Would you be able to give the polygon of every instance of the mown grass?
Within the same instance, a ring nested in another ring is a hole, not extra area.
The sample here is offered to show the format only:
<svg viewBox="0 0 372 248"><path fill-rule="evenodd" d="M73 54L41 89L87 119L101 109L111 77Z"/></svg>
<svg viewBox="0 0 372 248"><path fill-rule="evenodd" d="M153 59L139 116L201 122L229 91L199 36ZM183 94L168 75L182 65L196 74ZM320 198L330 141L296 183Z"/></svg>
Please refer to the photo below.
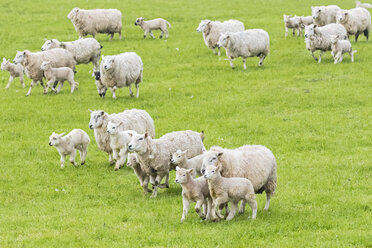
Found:
<svg viewBox="0 0 372 248"><path fill-rule="evenodd" d="M45 37L72 41L78 37L66 16L73 7L88 8L116 8L122 11L124 40L108 42L108 36L98 35L97 39L104 46L102 54L107 55L134 50L142 57L144 64L144 80L140 86L140 99L130 98L127 89L117 90L117 101L108 94L104 100L99 99L90 70L92 65L78 65L76 79L80 84L79 90L71 96L68 84L59 95L43 95L40 86L34 88L31 97L25 98L27 89L22 89L16 79L9 90L4 89L8 79L7 72L1 72L0 150L0 247L261 247L372 247L371 149L372 145L371 46L363 37L353 46L357 51L353 65L346 54L343 64L333 65L329 52L320 65L309 56L302 38L284 36L282 14L309 15L311 5L335 4L334 2L301 0L235 1L110 1L15 1L1 0L0 5L0 34L1 56L13 59L16 50L39 50ZM110 113L119 112L127 108L139 108L147 110L155 120L157 137L171 131L189 129L206 131L206 148L215 145L232 148L247 144L261 144L270 148L276 156L278 165L278 187L269 212L262 211L266 197L258 196L259 211L256 221L247 220L251 210L229 222L211 223L201 222L192 208L185 223L180 223L182 209L181 188L173 183L175 172L171 173L171 188L161 191L155 200L144 196L133 172L127 168L114 172L107 162L107 156L97 148L92 131L88 130L89 109L102 109ZM217 57L207 49L196 29L202 18L224 20L232 18L244 21L246 28L263 28L269 32L271 39L271 53L261 69L257 67L258 58L247 59L248 71L243 71L240 58L235 63L238 68L232 71L224 56ZM91 139L86 165L74 169L70 164L63 170L59 169L59 156L56 150L48 145L48 137L53 131L63 132L79 127L87 131ZM168 41L143 39L143 31L133 25L135 18L141 16L148 18L164 17L172 24ZM336 4L343 8L354 8L354 1L344 1Z"/></svg>

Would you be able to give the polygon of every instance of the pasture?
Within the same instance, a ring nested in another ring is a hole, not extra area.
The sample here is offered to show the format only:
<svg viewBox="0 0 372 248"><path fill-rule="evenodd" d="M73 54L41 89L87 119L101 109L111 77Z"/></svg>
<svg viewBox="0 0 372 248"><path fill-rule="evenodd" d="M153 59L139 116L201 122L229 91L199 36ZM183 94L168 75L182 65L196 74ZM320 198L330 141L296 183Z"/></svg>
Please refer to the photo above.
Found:
<svg viewBox="0 0 372 248"><path fill-rule="evenodd" d="M73 95L67 82L60 94L49 93L44 96L41 86L34 87L31 96L25 97L31 80L25 77L26 88L23 90L17 78L9 89L4 89L10 75L6 72L0 72L0 247L262 247L372 247L372 241L372 93L371 75L372 57L372 41L368 42L361 35L357 44L351 38L353 47L357 51L354 64L346 53L342 64L335 65L329 52L323 56L321 65L316 63L305 48L304 37L284 37L283 14L311 15L310 6L336 4L345 9L354 8L354 1L323 1L287 0L187 1L145 0L131 1L87 1L55 0L19 1L1 0L0 5L0 56L13 59L17 50L39 51L46 38L56 38L62 41L76 40L79 36L66 16L73 7L90 8L118 8L123 14L123 40L119 41L117 35L109 42L109 37L101 34L96 37L103 47L102 54L111 55L134 50L143 60L144 72L139 99L129 97L128 88L116 90L118 99L113 100L109 90L104 100L99 98L92 74L92 65L78 65L75 79L81 85ZM156 137L175 130L204 130L206 148L216 145L232 148L247 144L261 144L271 149L276 157L278 166L278 186L268 212L263 211L266 195L257 195L258 211L256 220L246 220L251 213L250 208L229 222L202 222L191 206L187 220L181 225L182 206L181 187L174 183L175 172L171 172L169 189L160 189L156 200L145 196L132 170L126 167L116 172L109 164L107 155L97 148L92 130L88 128L90 114L87 109L102 109L109 113L120 112L128 108L145 109L155 121ZM224 20L233 18L242 21L246 28L263 28L270 34L271 51L262 68L257 67L258 58L247 58L247 71L243 70L241 59L235 60L236 70L231 70L223 48L221 57L217 57L205 46L202 36L196 29L201 19ZM91 139L86 164L75 168L67 162L64 171L59 168L59 153L47 144L51 132L68 132L74 128L86 130ZM150 19L161 17L173 24L167 40L159 40L159 32L153 32L157 39L143 39L143 31L133 23L140 16Z"/></svg>

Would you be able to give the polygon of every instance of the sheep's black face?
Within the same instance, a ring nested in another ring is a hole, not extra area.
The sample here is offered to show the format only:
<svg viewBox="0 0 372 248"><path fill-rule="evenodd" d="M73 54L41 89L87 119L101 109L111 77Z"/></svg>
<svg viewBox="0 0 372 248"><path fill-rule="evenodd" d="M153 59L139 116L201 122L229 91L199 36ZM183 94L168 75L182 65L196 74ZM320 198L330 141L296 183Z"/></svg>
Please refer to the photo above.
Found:
<svg viewBox="0 0 372 248"><path fill-rule="evenodd" d="M96 80L100 80L100 72L94 72L94 73Z"/></svg>

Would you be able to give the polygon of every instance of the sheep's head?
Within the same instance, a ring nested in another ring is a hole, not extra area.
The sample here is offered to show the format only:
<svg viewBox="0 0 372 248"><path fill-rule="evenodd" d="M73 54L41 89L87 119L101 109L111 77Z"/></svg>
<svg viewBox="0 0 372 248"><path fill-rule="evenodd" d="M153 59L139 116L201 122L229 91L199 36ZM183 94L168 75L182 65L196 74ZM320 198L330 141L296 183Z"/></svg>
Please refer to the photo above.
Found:
<svg viewBox="0 0 372 248"><path fill-rule="evenodd" d="M58 48L60 43L59 41L55 39L50 39L52 40L45 39L45 42L41 48L42 51L44 51L54 48Z"/></svg>
<svg viewBox="0 0 372 248"><path fill-rule="evenodd" d="M91 111L90 109L91 115L90 121L89 123L89 127L90 129L94 129L99 127L102 126L104 117L105 116L105 112L100 110L96 111Z"/></svg>
<svg viewBox="0 0 372 248"><path fill-rule="evenodd" d="M202 20L199 25L197 29L195 30L198 32L204 32L206 30L208 23L209 25L211 21L209 20Z"/></svg>
<svg viewBox="0 0 372 248"><path fill-rule="evenodd" d="M95 72L96 82L95 81L96 85L96 86L99 96L103 98L104 97L105 97L107 91L107 87L104 85L100 79L100 72Z"/></svg>
<svg viewBox="0 0 372 248"><path fill-rule="evenodd" d="M207 151L209 152L205 152L203 156L203 161L201 169L201 173L204 174L206 170L207 167L211 165L216 166L217 166L219 158L224 154L222 152L214 151Z"/></svg>
<svg viewBox="0 0 372 248"><path fill-rule="evenodd" d="M110 121L109 120L107 127L107 133L111 135L119 133L118 132L119 128L123 123L124 122L117 123Z"/></svg>
<svg viewBox="0 0 372 248"><path fill-rule="evenodd" d="M177 166L176 169L176 174L175 183L180 183L178 184L186 183L188 181L189 177L190 175L191 177L194 170L193 168L189 169L184 169Z"/></svg>
<svg viewBox="0 0 372 248"><path fill-rule="evenodd" d="M317 20L315 19L319 18L319 16L321 12L322 11L320 7L311 7L312 9L312 16L313 20Z"/></svg>
<svg viewBox="0 0 372 248"><path fill-rule="evenodd" d="M114 57L112 56L102 56L101 68L106 71L108 71L112 69L114 65Z"/></svg>
<svg viewBox="0 0 372 248"><path fill-rule="evenodd" d="M226 47L230 39L230 33L226 32L228 33L225 33L221 34L217 43L217 46L220 47Z"/></svg>
<svg viewBox="0 0 372 248"><path fill-rule="evenodd" d="M71 20L75 19L75 18L80 10L79 8L73 8L67 16L67 18Z"/></svg>
<svg viewBox="0 0 372 248"><path fill-rule="evenodd" d="M127 163L127 167L133 168L135 166L139 164L137 157L135 153L130 153L128 154Z"/></svg>
<svg viewBox="0 0 372 248"><path fill-rule="evenodd" d="M18 63L22 63L24 60L26 56L26 51L17 51L15 58L13 59L13 63L18 64Z"/></svg>
<svg viewBox="0 0 372 248"><path fill-rule="evenodd" d="M283 18L284 22L287 22L285 23L289 22L290 18L290 15L283 15Z"/></svg>
<svg viewBox="0 0 372 248"><path fill-rule="evenodd" d="M141 26L142 22L143 24L144 18L142 17L138 18L137 18L134 24L135 25L137 25Z"/></svg>
<svg viewBox="0 0 372 248"><path fill-rule="evenodd" d="M346 22L348 19L348 11L346 10L341 10L337 12L336 19L337 23L341 23L341 24Z"/></svg>
<svg viewBox="0 0 372 248"><path fill-rule="evenodd" d="M317 32L317 25L313 24L309 24L311 25L305 26L305 38L310 38L310 37L315 35Z"/></svg>
<svg viewBox="0 0 372 248"><path fill-rule="evenodd" d="M40 67L41 70L43 71L47 70L52 67L51 62L49 61L43 61Z"/></svg>
<svg viewBox="0 0 372 248"><path fill-rule="evenodd" d="M128 146L128 150L129 152L133 152L142 153L147 152L147 140L149 137L147 133L143 134L139 134L135 133L137 134L132 134L132 138Z"/></svg>
<svg viewBox="0 0 372 248"><path fill-rule="evenodd" d="M60 140L65 133L58 134L54 132L53 132L51 136L49 138L49 144L50 146L54 146L59 145L60 141Z"/></svg>
<svg viewBox="0 0 372 248"><path fill-rule="evenodd" d="M3 58L1 65L1 70L6 70L7 67L9 63L9 58L7 61L6 58Z"/></svg>
<svg viewBox="0 0 372 248"><path fill-rule="evenodd" d="M172 154L171 159L171 163L174 164L179 164L186 155L187 151L187 150L184 151L178 150L176 152Z"/></svg>
<svg viewBox="0 0 372 248"><path fill-rule="evenodd" d="M331 44L336 44L339 39L339 36L337 35L332 35L331 34L330 39Z"/></svg>
<svg viewBox="0 0 372 248"><path fill-rule="evenodd" d="M204 175L204 178L208 179L212 179L217 177L218 175L219 177L219 170L220 170L218 166L210 165L209 164L206 168Z"/></svg>

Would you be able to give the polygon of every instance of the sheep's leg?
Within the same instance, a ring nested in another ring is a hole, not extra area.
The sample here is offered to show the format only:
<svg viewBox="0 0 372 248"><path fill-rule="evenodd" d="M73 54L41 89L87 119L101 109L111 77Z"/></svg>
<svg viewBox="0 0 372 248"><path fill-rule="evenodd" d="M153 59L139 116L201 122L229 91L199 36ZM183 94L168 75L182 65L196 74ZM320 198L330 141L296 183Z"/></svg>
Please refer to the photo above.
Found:
<svg viewBox="0 0 372 248"><path fill-rule="evenodd" d="M25 89L25 85L23 76L20 76L20 81L23 89L24 87Z"/></svg>
<svg viewBox="0 0 372 248"><path fill-rule="evenodd" d="M109 155L109 161L110 165L116 164L115 163L115 159L113 159L113 155L111 152Z"/></svg>
<svg viewBox="0 0 372 248"><path fill-rule="evenodd" d="M52 88L50 89L54 92L56 92L56 89L55 89L58 83L58 81L57 79L54 83Z"/></svg>
<svg viewBox="0 0 372 248"><path fill-rule="evenodd" d="M339 62L341 63L343 59L343 54L341 53L339 57Z"/></svg>
<svg viewBox="0 0 372 248"><path fill-rule="evenodd" d="M139 96L139 83L137 83L136 85L135 83L136 91L136 98L140 97Z"/></svg>
<svg viewBox="0 0 372 248"><path fill-rule="evenodd" d="M221 212L221 209L219 207L220 205L225 203L226 201L224 199L220 198L216 198L214 202L215 202L215 210L216 214L220 219L224 219L224 217Z"/></svg>
<svg viewBox="0 0 372 248"><path fill-rule="evenodd" d="M165 183L164 184L159 184L159 188L169 188L169 172L166 176ZM160 181L158 182L160 183Z"/></svg>
<svg viewBox="0 0 372 248"><path fill-rule="evenodd" d="M245 200L242 200L241 205L240 203L239 214L243 214L245 210L245 206L246 204Z"/></svg>
<svg viewBox="0 0 372 248"><path fill-rule="evenodd" d="M216 214L216 206L219 206L215 204L215 200L213 200L211 206L210 212L211 220L216 221L214 220L218 220L218 218Z"/></svg>
<svg viewBox="0 0 372 248"><path fill-rule="evenodd" d="M133 97L132 86L132 84L131 84L128 86L129 90L130 96Z"/></svg>
<svg viewBox="0 0 372 248"><path fill-rule="evenodd" d="M231 204L231 208L229 213L226 219L228 221L232 219L234 218L232 217L234 217L238 207L238 202L232 202Z"/></svg>
<svg viewBox="0 0 372 248"><path fill-rule="evenodd" d="M84 165L85 163L85 161L87 154L88 145L86 144L84 145L82 145L81 154L80 161L81 159L81 165Z"/></svg>
<svg viewBox="0 0 372 248"><path fill-rule="evenodd" d="M355 35L355 42L357 42L359 36L359 32L358 31Z"/></svg>
<svg viewBox="0 0 372 248"><path fill-rule="evenodd" d="M364 30L364 34L366 38L367 42L369 39L369 30L365 29L367 30Z"/></svg>
<svg viewBox="0 0 372 248"><path fill-rule="evenodd" d="M53 90L54 90L53 87L51 87L51 85L53 82L54 81L50 80L46 83L47 88L51 88Z"/></svg>
<svg viewBox="0 0 372 248"><path fill-rule="evenodd" d="M189 207L189 201L187 199L183 198L183 212L181 220L181 222L185 222L183 221L185 220L188 213Z"/></svg>
<svg viewBox="0 0 372 248"><path fill-rule="evenodd" d="M149 31L150 36L154 39L155 39L155 37L152 32L153 31Z"/></svg>
<svg viewBox="0 0 372 248"><path fill-rule="evenodd" d="M168 38L168 31L169 30L165 29L165 37Z"/></svg>
<svg viewBox="0 0 372 248"><path fill-rule="evenodd" d="M320 63L321 62L321 58L324 52L322 51L320 51L318 63Z"/></svg>
<svg viewBox="0 0 372 248"><path fill-rule="evenodd" d="M162 178L160 175L157 175L155 179L153 190L154 189L152 196L151 197L151 198L155 198L157 195L158 188Z"/></svg>
<svg viewBox="0 0 372 248"><path fill-rule="evenodd" d="M27 94L25 95L28 96L31 94L31 89L32 91L33 86L37 84L37 81L36 83L33 79L30 85L30 87Z"/></svg>
<svg viewBox="0 0 372 248"><path fill-rule="evenodd" d="M146 176L141 184L142 187L144 191L144 194L148 194L146 193L150 192L152 191L148 189L149 178L150 177Z"/></svg>
<svg viewBox="0 0 372 248"><path fill-rule="evenodd" d="M285 37L289 36L288 35L288 29L289 28L285 27Z"/></svg>
<svg viewBox="0 0 372 248"><path fill-rule="evenodd" d="M209 197L208 196L207 203L207 207L206 220L210 220L211 218L212 210L211 212L212 208L212 199Z"/></svg>
<svg viewBox="0 0 372 248"><path fill-rule="evenodd" d="M8 89L13 81L14 79L14 77L12 76L10 76L7 86L4 88L7 88Z"/></svg>
<svg viewBox="0 0 372 248"><path fill-rule="evenodd" d="M208 200L206 198L203 204L203 213L206 217L207 215L207 209L208 211L207 204Z"/></svg>
<svg viewBox="0 0 372 248"><path fill-rule="evenodd" d="M195 209L196 213L201 217L199 218L205 219L206 216L205 215L201 210L201 206L202 206L204 202L204 198L203 200L198 200L196 203Z"/></svg>
<svg viewBox="0 0 372 248"><path fill-rule="evenodd" d="M250 195L246 197L246 200L250 207L251 207L252 211L252 219L256 219L257 211L257 203L255 199L255 195L253 194L254 195Z"/></svg>
<svg viewBox="0 0 372 248"><path fill-rule="evenodd" d="M221 48L220 47L216 48L218 49L218 54L216 55L221 56Z"/></svg>
<svg viewBox="0 0 372 248"><path fill-rule="evenodd" d="M148 32L147 31L146 29L144 32L144 40L146 37Z"/></svg>
<svg viewBox="0 0 372 248"><path fill-rule="evenodd" d="M57 93L59 93L61 90L64 84L64 81L60 81L60 84L56 92Z"/></svg>
<svg viewBox="0 0 372 248"><path fill-rule="evenodd" d="M42 79L40 80L39 80L42 87L43 87L44 93L45 94L47 94L48 90L48 88L46 84L45 86Z"/></svg>
<svg viewBox="0 0 372 248"><path fill-rule="evenodd" d="M295 35L295 28L292 28L292 31L294 37Z"/></svg>
<svg viewBox="0 0 372 248"><path fill-rule="evenodd" d="M116 99L116 87L115 85L112 89L112 98Z"/></svg>
<svg viewBox="0 0 372 248"><path fill-rule="evenodd" d="M302 29L299 27L298 29L297 27L298 36L300 36L302 35ZM300 34L301 34L301 35L300 35Z"/></svg>
<svg viewBox="0 0 372 248"><path fill-rule="evenodd" d="M246 58L243 58L243 67L245 71L247 67L246 66Z"/></svg>
<svg viewBox="0 0 372 248"><path fill-rule="evenodd" d="M266 201L265 205L264 210L267 210L265 211L269 210L271 195L273 194L266 192Z"/></svg>
<svg viewBox="0 0 372 248"><path fill-rule="evenodd" d="M70 155L70 163L74 165L76 168L77 165L75 161L76 153L76 149L73 149L73 150Z"/></svg>
<svg viewBox="0 0 372 248"><path fill-rule="evenodd" d="M121 149L118 155L119 155L119 159L117 161L115 166L115 170L119 170L122 166L124 163L127 157L127 154L125 149Z"/></svg>
<svg viewBox="0 0 372 248"><path fill-rule="evenodd" d="M318 58L314 55L314 51L309 52L311 53L311 56L316 60L314 61L318 61Z"/></svg>
<svg viewBox="0 0 372 248"><path fill-rule="evenodd" d="M109 40L112 41L114 36L114 33L111 33L110 36Z"/></svg>
<svg viewBox="0 0 372 248"><path fill-rule="evenodd" d="M122 38L122 35L120 30L118 33L119 33L119 40L123 39Z"/></svg>
<svg viewBox="0 0 372 248"><path fill-rule="evenodd" d="M349 53L351 58L351 62L354 62L354 54L355 52L351 50Z"/></svg>
<svg viewBox="0 0 372 248"><path fill-rule="evenodd" d="M260 56L260 60L258 64L258 66L262 66L264 60L266 56L267 55L261 54Z"/></svg>
<svg viewBox="0 0 372 248"><path fill-rule="evenodd" d="M230 65L232 69L235 69L235 67L232 62L233 60L232 56L231 58L230 56L229 59Z"/></svg>
<svg viewBox="0 0 372 248"><path fill-rule="evenodd" d="M164 30L162 29L161 28L161 33L159 37L161 40L164 34Z"/></svg>

